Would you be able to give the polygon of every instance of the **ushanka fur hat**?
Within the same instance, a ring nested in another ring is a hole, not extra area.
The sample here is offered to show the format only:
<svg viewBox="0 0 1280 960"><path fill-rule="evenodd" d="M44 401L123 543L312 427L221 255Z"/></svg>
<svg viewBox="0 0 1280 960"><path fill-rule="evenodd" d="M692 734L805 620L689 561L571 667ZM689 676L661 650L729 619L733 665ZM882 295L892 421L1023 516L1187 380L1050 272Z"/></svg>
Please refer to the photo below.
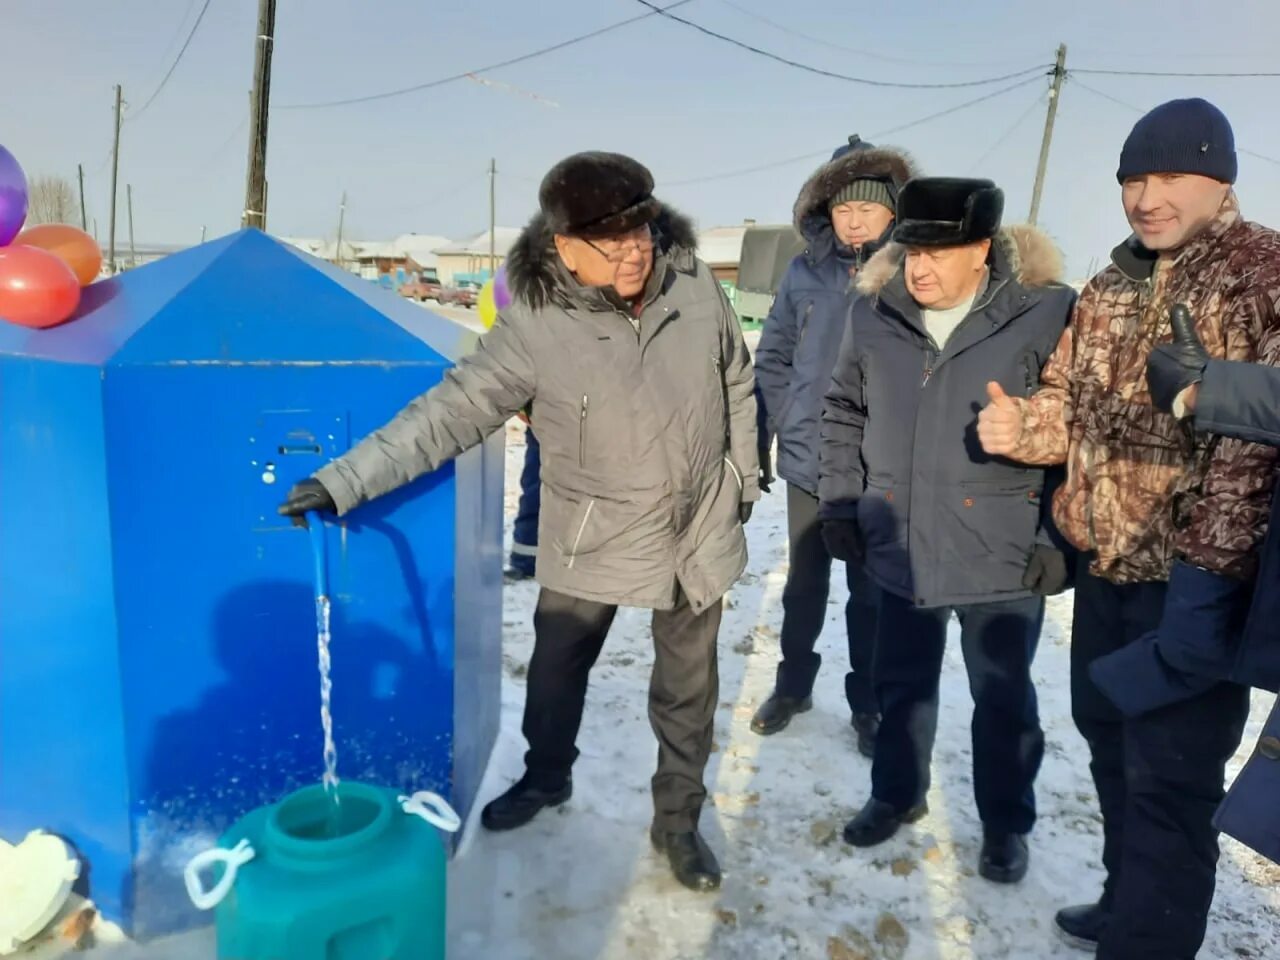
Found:
<svg viewBox="0 0 1280 960"><path fill-rule="evenodd" d="M572 155L558 162L545 176L539 190L540 207L553 234L593 238L615 236L652 222L663 207L653 196L654 180L649 170L639 162L623 154L591 151Z"/></svg>
<svg viewBox="0 0 1280 960"><path fill-rule="evenodd" d="M894 242L906 246L931 247L961 246L993 238L1000 229L1004 199L1003 193L992 181L982 179L930 177L912 179L903 186L898 197L897 223L892 238Z"/></svg>

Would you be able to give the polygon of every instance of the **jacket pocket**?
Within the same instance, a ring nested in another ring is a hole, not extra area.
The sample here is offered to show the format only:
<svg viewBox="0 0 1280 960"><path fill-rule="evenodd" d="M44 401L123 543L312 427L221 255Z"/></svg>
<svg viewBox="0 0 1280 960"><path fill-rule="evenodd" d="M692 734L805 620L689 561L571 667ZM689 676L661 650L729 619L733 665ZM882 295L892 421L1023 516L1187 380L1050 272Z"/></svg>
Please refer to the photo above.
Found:
<svg viewBox="0 0 1280 960"><path fill-rule="evenodd" d="M1002 592L1021 589L1021 579L1035 545L1041 514L1041 491L1021 480L963 481L939 497L943 515L941 528L943 560L962 565L965 577L970 580L969 593Z"/></svg>
<svg viewBox="0 0 1280 960"><path fill-rule="evenodd" d="M581 399L579 422L579 469L586 469L586 460L588 421L588 412L589 396L584 393Z"/></svg>

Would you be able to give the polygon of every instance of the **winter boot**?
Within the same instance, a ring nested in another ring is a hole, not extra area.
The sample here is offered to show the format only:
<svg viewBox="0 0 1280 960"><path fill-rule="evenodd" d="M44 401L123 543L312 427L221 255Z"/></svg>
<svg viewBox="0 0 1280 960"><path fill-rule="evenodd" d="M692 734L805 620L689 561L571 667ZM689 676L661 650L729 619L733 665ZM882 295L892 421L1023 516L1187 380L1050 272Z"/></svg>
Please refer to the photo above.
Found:
<svg viewBox="0 0 1280 960"><path fill-rule="evenodd" d="M671 833L660 831L655 825L650 832L651 842L656 852L665 854L674 876L685 887L696 892L710 892L720 888L721 872L715 856L697 831Z"/></svg>
<svg viewBox="0 0 1280 960"><path fill-rule="evenodd" d="M982 877L994 883L1013 884L1022 880L1027 871L1029 863L1029 853L1027 841L1023 835L990 831L984 831L984 839L980 856L979 872Z"/></svg>
<svg viewBox="0 0 1280 960"><path fill-rule="evenodd" d="M892 806L873 797L864 806L857 816L844 827L843 838L845 842L857 847L869 847L877 845L891 838L901 825L914 823L923 818L928 812L927 804L923 803L900 813Z"/></svg>
<svg viewBox="0 0 1280 960"><path fill-rule="evenodd" d="M751 730L759 735L766 736L779 732L787 727L795 715L811 710L813 705L811 697L796 698L784 695L776 689L761 706L751 721Z"/></svg>
<svg viewBox="0 0 1280 960"><path fill-rule="evenodd" d="M1059 910L1055 916L1055 927L1061 939L1066 943L1081 950L1096 951L1101 934L1107 922L1107 914L1100 903L1073 906Z"/></svg>
<svg viewBox="0 0 1280 960"><path fill-rule="evenodd" d="M558 786L534 782L527 773L503 794L486 805L482 813L482 826L491 831L504 831L517 828L529 822L544 808L561 806L572 797L572 780L567 776Z"/></svg>

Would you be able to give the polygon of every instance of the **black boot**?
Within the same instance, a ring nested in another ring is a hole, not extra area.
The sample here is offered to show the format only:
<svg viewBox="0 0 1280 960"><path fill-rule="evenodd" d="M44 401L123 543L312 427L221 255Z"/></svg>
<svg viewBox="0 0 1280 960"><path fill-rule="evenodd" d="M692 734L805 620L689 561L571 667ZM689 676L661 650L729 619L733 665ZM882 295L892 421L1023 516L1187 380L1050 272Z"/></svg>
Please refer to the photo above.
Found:
<svg viewBox="0 0 1280 960"><path fill-rule="evenodd" d="M491 831L503 831L517 828L529 822L544 808L560 806L572 797L572 779L567 777L559 785L536 784L527 773L503 794L485 806L482 815L482 826Z"/></svg>
<svg viewBox="0 0 1280 960"><path fill-rule="evenodd" d="M766 736L779 732L788 726L794 716L812 709L812 698L807 696L802 698L786 696L776 689L758 710L751 721L751 730L759 735Z"/></svg>
<svg viewBox="0 0 1280 960"><path fill-rule="evenodd" d="M870 847L881 843L893 836L901 825L917 822L927 814L928 810L927 804L922 803L901 813L889 804L878 800L873 797L864 806L857 816L844 827L843 836L845 842L858 847Z"/></svg>
<svg viewBox="0 0 1280 960"><path fill-rule="evenodd" d="M876 736L878 732L880 721L878 714L870 713L855 713L852 718L852 725L857 735L857 748L860 754L868 758L874 758Z"/></svg>
<svg viewBox="0 0 1280 960"><path fill-rule="evenodd" d="M665 853L674 876L685 887L696 892L709 892L720 888L721 874L716 858L697 831L671 833L659 831L655 825L650 832L651 842L656 852Z"/></svg>
<svg viewBox="0 0 1280 960"><path fill-rule="evenodd" d="M1062 909L1055 916L1055 927L1061 939L1069 945L1083 950L1095 951L1108 916L1100 903L1073 906Z"/></svg>
<svg viewBox="0 0 1280 960"><path fill-rule="evenodd" d="M1011 884L1021 881L1027 872L1029 861L1029 852L1026 839L1023 835L993 832L985 832L980 858L979 872L982 877L994 883Z"/></svg>
<svg viewBox="0 0 1280 960"><path fill-rule="evenodd" d="M509 585L532 579L534 575L532 572L513 565L504 568L503 577L504 583Z"/></svg>

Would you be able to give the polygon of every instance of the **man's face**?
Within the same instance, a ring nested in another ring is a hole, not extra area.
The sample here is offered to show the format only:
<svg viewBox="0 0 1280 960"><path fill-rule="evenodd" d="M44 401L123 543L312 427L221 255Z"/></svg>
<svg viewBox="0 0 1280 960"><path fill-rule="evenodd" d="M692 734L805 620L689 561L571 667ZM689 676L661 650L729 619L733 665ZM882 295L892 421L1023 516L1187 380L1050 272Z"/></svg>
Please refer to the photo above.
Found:
<svg viewBox="0 0 1280 960"><path fill-rule="evenodd" d="M869 201L853 201L839 204L831 209L831 218L834 232L837 239L842 245L856 249L879 238L893 221L894 216L891 210L880 203Z"/></svg>
<svg viewBox="0 0 1280 960"><path fill-rule="evenodd" d="M1218 213L1231 188L1228 184L1198 174L1149 174L1127 179L1122 186L1122 199L1127 218L1136 235L1146 248L1153 251L1175 250L1183 246L1213 220Z"/></svg>
<svg viewBox="0 0 1280 960"><path fill-rule="evenodd" d="M586 286L605 287L612 286L622 299L633 300L642 294L653 271L654 257L654 238L650 225L644 225L619 236L589 239L559 235L555 237L557 251L568 269Z"/></svg>
<svg viewBox="0 0 1280 960"><path fill-rule="evenodd" d="M984 240L974 244L951 247L912 247L907 250L904 272L907 288L914 300L924 309L948 309L962 303L974 295L983 277L991 241Z"/></svg>

